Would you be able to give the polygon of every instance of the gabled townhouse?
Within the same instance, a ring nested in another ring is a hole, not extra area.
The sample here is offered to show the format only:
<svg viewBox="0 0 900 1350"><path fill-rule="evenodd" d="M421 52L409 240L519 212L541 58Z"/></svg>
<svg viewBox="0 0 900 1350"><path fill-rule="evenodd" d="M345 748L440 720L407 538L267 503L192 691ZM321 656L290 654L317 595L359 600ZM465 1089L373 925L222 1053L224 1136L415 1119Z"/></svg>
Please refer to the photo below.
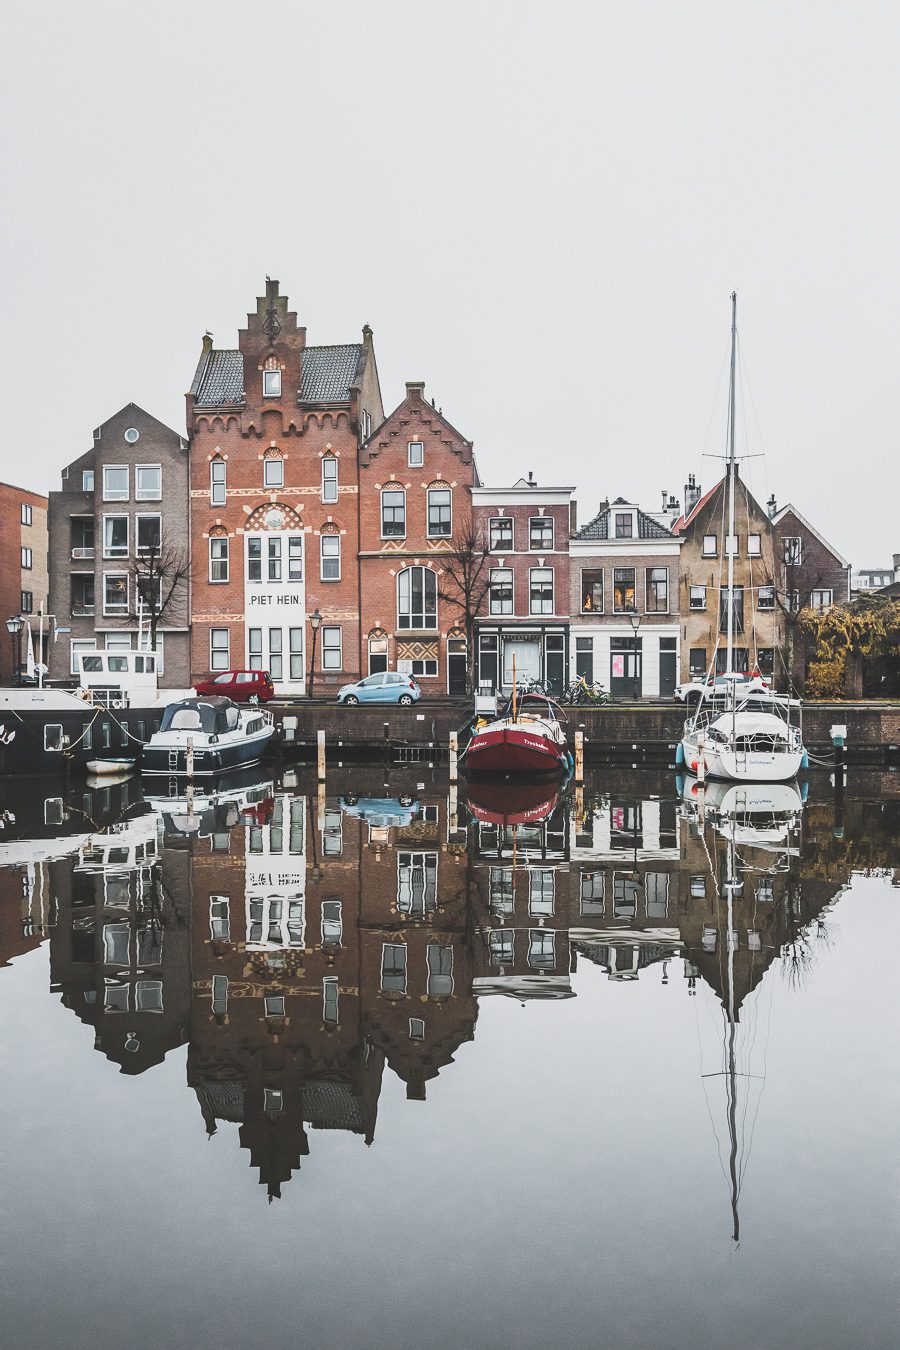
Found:
<svg viewBox="0 0 900 1350"><path fill-rule="evenodd" d="M733 632L734 668L739 671L757 668L766 676L776 673L776 656L784 637L783 611L779 605L774 526L769 516L752 495L735 470L735 536L728 538L727 481L725 477L704 495L691 477L685 489L685 510L672 527L672 533L684 540L680 558L679 607L681 618L681 679L701 676L713 665L718 672L725 669L728 606L727 571L729 550L734 556Z"/></svg>
<svg viewBox="0 0 900 1350"><path fill-rule="evenodd" d="M512 686L514 668L517 679L531 677L543 683L549 692L561 692L567 680L570 589L569 574L569 540L574 520L573 486L540 486L531 474L508 487L475 486L472 490L473 514L477 529L489 548L489 581L483 606L483 616L478 621L477 679L479 686L508 692Z"/></svg>
<svg viewBox="0 0 900 1350"><path fill-rule="evenodd" d="M207 335L187 400L191 474L191 535L194 562L192 676L198 678L235 668L268 669L279 693L301 695L308 690L315 641L315 688L325 693L360 675L358 492L357 448L384 419L371 330L365 326L360 342L311 347L276 280L267 279L266 289L239 335L237 349L216 349Z"/></svg>
<svg viewBox="0 0 900 1350"><path fill-rule="evenodd" d="M853 599L858 596L882 591L900 581L900 554L893 554L893 567L862 568L852 573L851 586L851 592Z"/></svg>
<svg viewBox="0 0 900 1350"><path fill-rule="evenodd" d="M774 529L776 542L775 561L780 570L779 582L788 608L795 611L806 608L823 611L835 604L848 602L851 596L851 566L798 510L790 503L778 509L773 494L767 505Z"/></svg>
<svg viewBox="0 0 900 1350"><path fill-rule="evenodd" d="M38 613L48 611L48 498L31 490L0 482L0 521L4 522L0 535L0 623L9 627L9 643L0 626L0 682L8 682L13 678L17 664L26 660L26 636L30 627L33 652L36 660L40 658ZM45 632L44 655L47 650L47 637ZM22 619L17 627L15 620Z"/></svg>
<svg viewBox="0 0 900 1350"><path fill-rule="evenodd" d="M678 611L679 559L684 541L634 503L620 497L611 504L604 502L594 518L570 538L571 596L570 674L598 682L616 697L669 697L678 681L681 624Z"/></svg>
<svg viewBox="0 0 900 1350"><path fill-rule="evenodd" d="M425 398L422 382L407 382L405 398L360 448L359 465L361 670L371 676L397 671L416 675L424 696L466 693L469 650L466 595L460 592L459 550L474 550L471 490L478 477L471 444Z"/></svg>
<svg viewBox="0 0 900 1350"><path fill-rule="evenodd" d="M159 681L166 688L185 688L190 682L189 629L190 625L188 459L186 438L131 402L94 430L92 447L62 469L61 489L49 494L50 608L63 638L49 644L50 678L63 679L78 673L76 656L92 650L126 650L137 646L138 614L149 620L151 606L157 611L154 623Z"/></svg>

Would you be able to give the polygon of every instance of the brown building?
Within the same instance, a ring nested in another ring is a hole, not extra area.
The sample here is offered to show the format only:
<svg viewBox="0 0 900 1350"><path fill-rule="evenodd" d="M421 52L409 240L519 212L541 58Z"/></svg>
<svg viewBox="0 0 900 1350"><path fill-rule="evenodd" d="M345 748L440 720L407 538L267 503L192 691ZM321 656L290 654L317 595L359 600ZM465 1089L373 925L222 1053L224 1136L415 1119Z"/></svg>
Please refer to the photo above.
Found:
<svg viewBox="0 0 900 1350"><path fill-rule="evenodd" d="M358 447L384 419L370 328L364 328L361 342L311 348L277 281L267 280L266 292L238 336L238 349L215 349L207 335L187 401L187 424L191 446L191 533L193 560L193 609L192 678L236 668L267 669L281 694L304 694L312 657L308 615L317 610L322 617L317 639L315 682L325 692L359 676Z"/></svg>
<svg viewBox="0 0 900 1350"><path fill-rule="evenodd" d="M847 603L851 597L851 566L790 503L778 510L774 494L767 503L774 530L777 601L782 612L785 630L784 663L796 684L802 689L806 673L807 655L799 624L801 614L807 610L824 612L834 604Z"/></svg>
<svg viewBox="0 0 900 1350"><path fill-rule="evenodd" d="M39 659L39 611L48 612L49 606L47 497L6 483L0 483L0 519L4 523L0 535L0 625L0 683L12 682L16 660L26 661L27 635L30 628L35 659ZM6 619L22 616L24 623L20 636L7 636ZM49 641L45 635L44 652L45 658Z"/></svg>
<svg viewBox="0 0 900 1350"><path fill-rule="evenodd" d="M189 684L189 621L188 476L187 447L185 438L131 402L94 431L92 448L63 468L61 489L49 495L51 606L57 626L69 632L49 646L50 677L59 680L78 673L76 655L96 649L115 650L137 647L139 610L145 631L155 624L158 678L163 687L182 689Z"/></svg>
<svg viewBox="0 0 900 1350"><path fill-rule="evenodd" d="M725 669L728 604L727 585L728 547L734 551L733 633L734 669L739 671L757 668L766 676L776 672L776 653L783 643L784 624L778 597L774 526L740 478L735 467L735 537L728 540L727 479L723 479L704 496L692 477L685 489L685 512L672 526L672 533L684 539L680 557L679 606L682 628L681 679L700 677L712 666L720 672Z"/></svg>
<svg viewBox="0 0 900 1350"><path fill-rule="evenodd" d="M541 487L530 474L507 488L477 487L472 490L474 519L490 550L489 583L478 622L478 685L495 690L511 690L515 663L516 679L532 677L552 692L560 692L567 681L570 590L569 567L569 537L574 525L573 487Z"/></svg>
<svg viewBox="0 0 900 1350"><path fill-rule="evenodd" d="M468 657L465 593L460 593L458 548L471 546L472 519L471 488L478 478L471 445L424 397L424 384L408 381L405 399L361 448L359 473L360 607L363 648L360 668L371 677L386 671L408 672L418 678L424 695L465 694Z"/></svg>

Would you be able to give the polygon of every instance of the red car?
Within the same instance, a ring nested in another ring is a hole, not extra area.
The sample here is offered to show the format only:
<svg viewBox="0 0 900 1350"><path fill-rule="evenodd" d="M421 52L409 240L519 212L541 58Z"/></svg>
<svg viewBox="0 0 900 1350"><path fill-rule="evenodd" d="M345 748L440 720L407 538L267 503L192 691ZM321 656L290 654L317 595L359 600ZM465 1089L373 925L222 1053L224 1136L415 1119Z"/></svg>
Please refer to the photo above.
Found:
<svg viewBox="0 0 900 1350"><path fill-rule="evenodd" d="M194 687L197 695L218 695L227 697L236 703L263 703L276 697L274 687L268 671L242 670L231 670L214 676L207 680L196 683Z"/></svg>

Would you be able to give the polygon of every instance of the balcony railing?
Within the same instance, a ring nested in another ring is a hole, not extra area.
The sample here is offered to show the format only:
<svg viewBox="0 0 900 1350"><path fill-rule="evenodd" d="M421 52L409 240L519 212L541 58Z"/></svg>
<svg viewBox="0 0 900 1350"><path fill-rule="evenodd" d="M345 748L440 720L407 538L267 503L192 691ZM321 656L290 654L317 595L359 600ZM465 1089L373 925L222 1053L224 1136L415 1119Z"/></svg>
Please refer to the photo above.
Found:
<svg viewBox="0 0 900 1350"><path fill-rule="evenodd" d="M95 557L95 549L92 545L91 547L73 547L71 550L71 556L73 560L93 560Z"/></svg>

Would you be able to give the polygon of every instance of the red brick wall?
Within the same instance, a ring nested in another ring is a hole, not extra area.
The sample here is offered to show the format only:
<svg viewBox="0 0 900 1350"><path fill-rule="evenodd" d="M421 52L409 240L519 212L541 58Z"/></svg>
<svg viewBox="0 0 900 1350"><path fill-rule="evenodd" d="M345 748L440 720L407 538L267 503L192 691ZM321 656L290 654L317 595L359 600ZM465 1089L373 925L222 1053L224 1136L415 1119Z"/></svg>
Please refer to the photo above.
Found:
<svg viewBox="0 0 900 1350"><path fill-rule="evenodd" d="M9 683L13 674L13 642L5 628L6 619L21 612L21 591L30 590L33 596L33 612L32 629L34 648L37 657L38 612L42 601L46 612L48 596L47 556L48 552L47 511L48 497L11 485L0 483L0 626L0 682ZM23 547L31 548L33 557L32 570L23 571L21 561ZM21 507L24 502L32 506L32 526L21 524ZM25 659L25 636L23 631L21 659Z"/></svg>
<svg viewBox="0 0 900 1350"><path fill-rule="evenodd" d="M401 630L398 626L397 575L403 568L420 564L436 571L438 592L450 582L442 573L442 562L471 517L471 489L474 473L471 445L424 400L422 385L409 384L405 401L383 422L360 452L359 506L361 558L360 562L361 670L368 672L368 637L375 630L384 630L388 644L388 669L397 669L398 642L438 656L438 677L419 676L423 695L447 695L447 635L464 621L458 607L438 594L438 630ZM427 538L427 504L429 487L438 484L449 486L452 494L452 534L450 540ZM406 534L404 538L381 538L381 490L393 483L406 491ZM423 442L423 465L415 467L409 465L409 442Z"/></svg>

